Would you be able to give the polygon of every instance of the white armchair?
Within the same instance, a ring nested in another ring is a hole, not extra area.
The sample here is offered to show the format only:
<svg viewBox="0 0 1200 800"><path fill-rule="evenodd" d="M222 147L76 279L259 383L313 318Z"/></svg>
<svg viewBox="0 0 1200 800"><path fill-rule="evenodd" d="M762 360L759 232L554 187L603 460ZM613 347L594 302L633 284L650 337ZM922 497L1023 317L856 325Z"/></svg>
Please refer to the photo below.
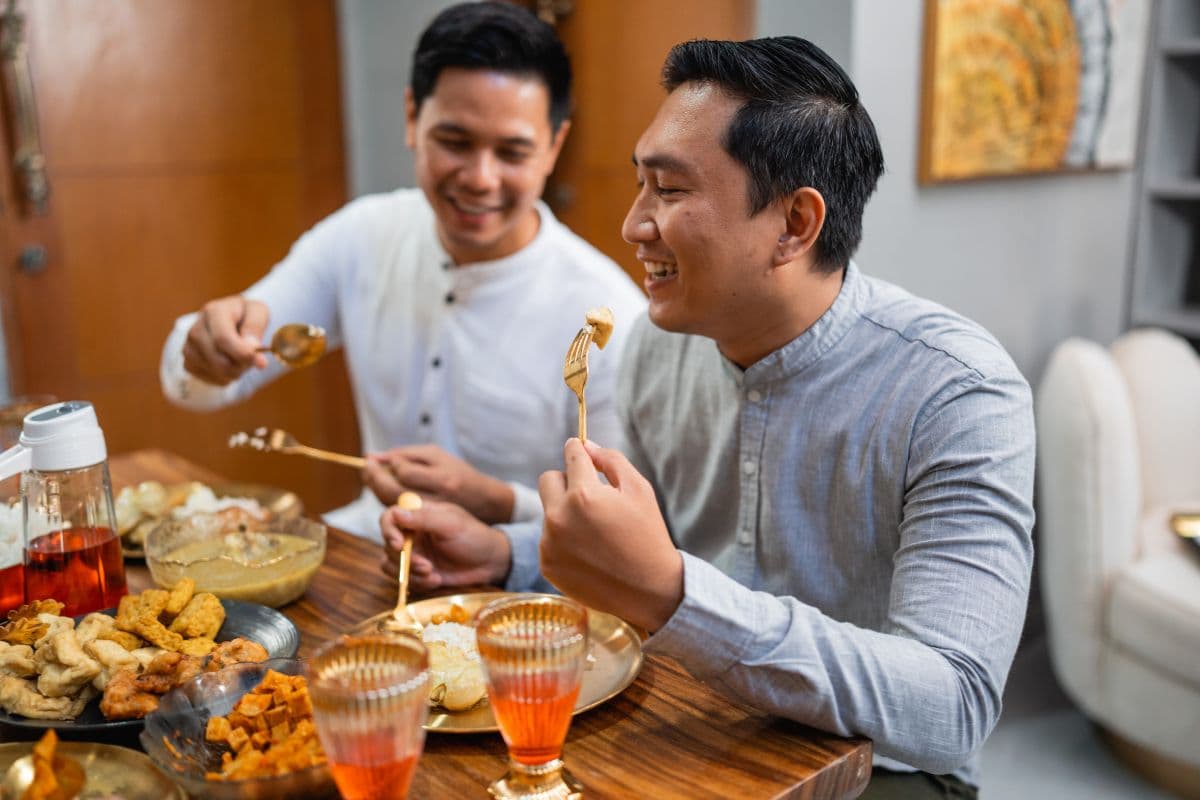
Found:
<svg viewBox="0 0 1200 800"><path fill-rule="evenodd" d="M1085 713L1105 730L1114 751L1133 768L1180 794L1200 797L1200 558L1168 527L1171 512L1200 509L1200 359L1185 340L1161 330L1141 329L1123 335L1108 349L1082 339L1071 339L1056 347L1039 388L1036 407L1038 430L1039 568L1052 662L1060 684Z"/></svg>

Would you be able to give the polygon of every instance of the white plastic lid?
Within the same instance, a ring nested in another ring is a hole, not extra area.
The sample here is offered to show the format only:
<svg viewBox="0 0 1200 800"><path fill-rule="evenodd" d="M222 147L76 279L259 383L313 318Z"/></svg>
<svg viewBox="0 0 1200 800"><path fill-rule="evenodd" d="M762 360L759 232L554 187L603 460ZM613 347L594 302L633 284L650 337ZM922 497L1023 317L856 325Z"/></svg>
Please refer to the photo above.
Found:
<svg viewBox="0 0 1200 800"><path fill-rule="evenodd" d="M106 458L106 444L92 404L86 401L67 401L39 408L25 416L19 442L31 451L31 468L40 471L54 471L83 468L103 462Z"/></svg>

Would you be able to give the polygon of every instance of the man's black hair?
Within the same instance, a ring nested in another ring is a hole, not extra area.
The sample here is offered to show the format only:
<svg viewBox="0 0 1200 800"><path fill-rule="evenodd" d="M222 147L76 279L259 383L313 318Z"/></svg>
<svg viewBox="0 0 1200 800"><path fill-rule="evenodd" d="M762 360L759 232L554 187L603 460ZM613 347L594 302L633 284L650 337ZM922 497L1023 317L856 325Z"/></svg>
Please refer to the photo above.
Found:
<svg viewBox="0 0 1200 800"><path fill-rule="evenodd" d="M668 54L663 69L663 84L669 92L690 81L712 84L744 102L731 120L722 143L725 150L748 170L750 215L757 214L777 199L805 186L819 191L826 204L826 220L814 248L815 267L830 274L846 266L862 238L862 212L884 169L882 150L873 123L860 102L856 88L838 64L817 46L801 38L789 36L742 41L695 40L676 45Z"/></svg>
<svg viewBox="0 0 1200 800"><path fill-rule="evenodd" d="M421 35L414 56L410 85L417 111L433 91L442 70L453 67L495 71L539 79L547 88L550 100L549 114L552 131L556 131L571 111L571 69L568 57L554 29L530 11L507 2L469 2L450 7L438 14Z"/></svg>

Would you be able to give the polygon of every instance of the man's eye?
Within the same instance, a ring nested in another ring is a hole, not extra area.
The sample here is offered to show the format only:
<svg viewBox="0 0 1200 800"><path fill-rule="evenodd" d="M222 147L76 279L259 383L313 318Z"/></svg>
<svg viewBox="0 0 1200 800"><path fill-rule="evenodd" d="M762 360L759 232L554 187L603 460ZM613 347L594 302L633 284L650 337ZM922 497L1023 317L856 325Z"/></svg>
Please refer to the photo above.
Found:
<svg viewBox="0 0 1200 800"><path fill-rule="evenodd" d="M517 164L528 160L531 154L527 151L521 150L501 150L498 154L500 159L506 162Z"/></svg>
<svg viewBox="0 0 1200 800"><path fill-rule="evenodd" d="M439 139L437 141L439 145L446 149L456 152L461 152L467 150L470 146L469 142L465 140L455 139Z"/></svg>
<svg viewBox="0 0 1200 800"><path fill-rule="evenodd" d="M678 194L681 190L675 188L662 186L658 186L656 189L656 193L661 196L668 196Z"/></svg>

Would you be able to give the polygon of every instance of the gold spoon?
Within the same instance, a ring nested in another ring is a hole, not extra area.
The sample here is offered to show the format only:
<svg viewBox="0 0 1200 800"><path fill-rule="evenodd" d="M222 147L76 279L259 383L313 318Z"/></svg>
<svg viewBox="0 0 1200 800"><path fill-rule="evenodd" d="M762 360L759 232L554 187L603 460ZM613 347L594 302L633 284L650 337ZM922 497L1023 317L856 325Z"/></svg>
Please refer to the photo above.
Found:
<svg viewBox="0 0 1200 800"><path fill-rule="evenodd" d="M414 618L408 608L407 597L413 542L411 535L406 535L402 548L399 561L399 587L397 603L391 615L383 621L381 627L392 632L414 636L420 639L423 628L420 622ZM422 507L421 497L415 493L406 491L401 493L395 505L404 510L416 510Z"/></svg>
<svg viewBox="0 0 1200 800"><path fill-rule="evenodd" d="M272 352L283 363L290 367L295 368L310 366L320 359L326 348L326 333L322 327L301 323L291 323L279 327L272 337L270 345L259 347L256 352Z"/></svg>

